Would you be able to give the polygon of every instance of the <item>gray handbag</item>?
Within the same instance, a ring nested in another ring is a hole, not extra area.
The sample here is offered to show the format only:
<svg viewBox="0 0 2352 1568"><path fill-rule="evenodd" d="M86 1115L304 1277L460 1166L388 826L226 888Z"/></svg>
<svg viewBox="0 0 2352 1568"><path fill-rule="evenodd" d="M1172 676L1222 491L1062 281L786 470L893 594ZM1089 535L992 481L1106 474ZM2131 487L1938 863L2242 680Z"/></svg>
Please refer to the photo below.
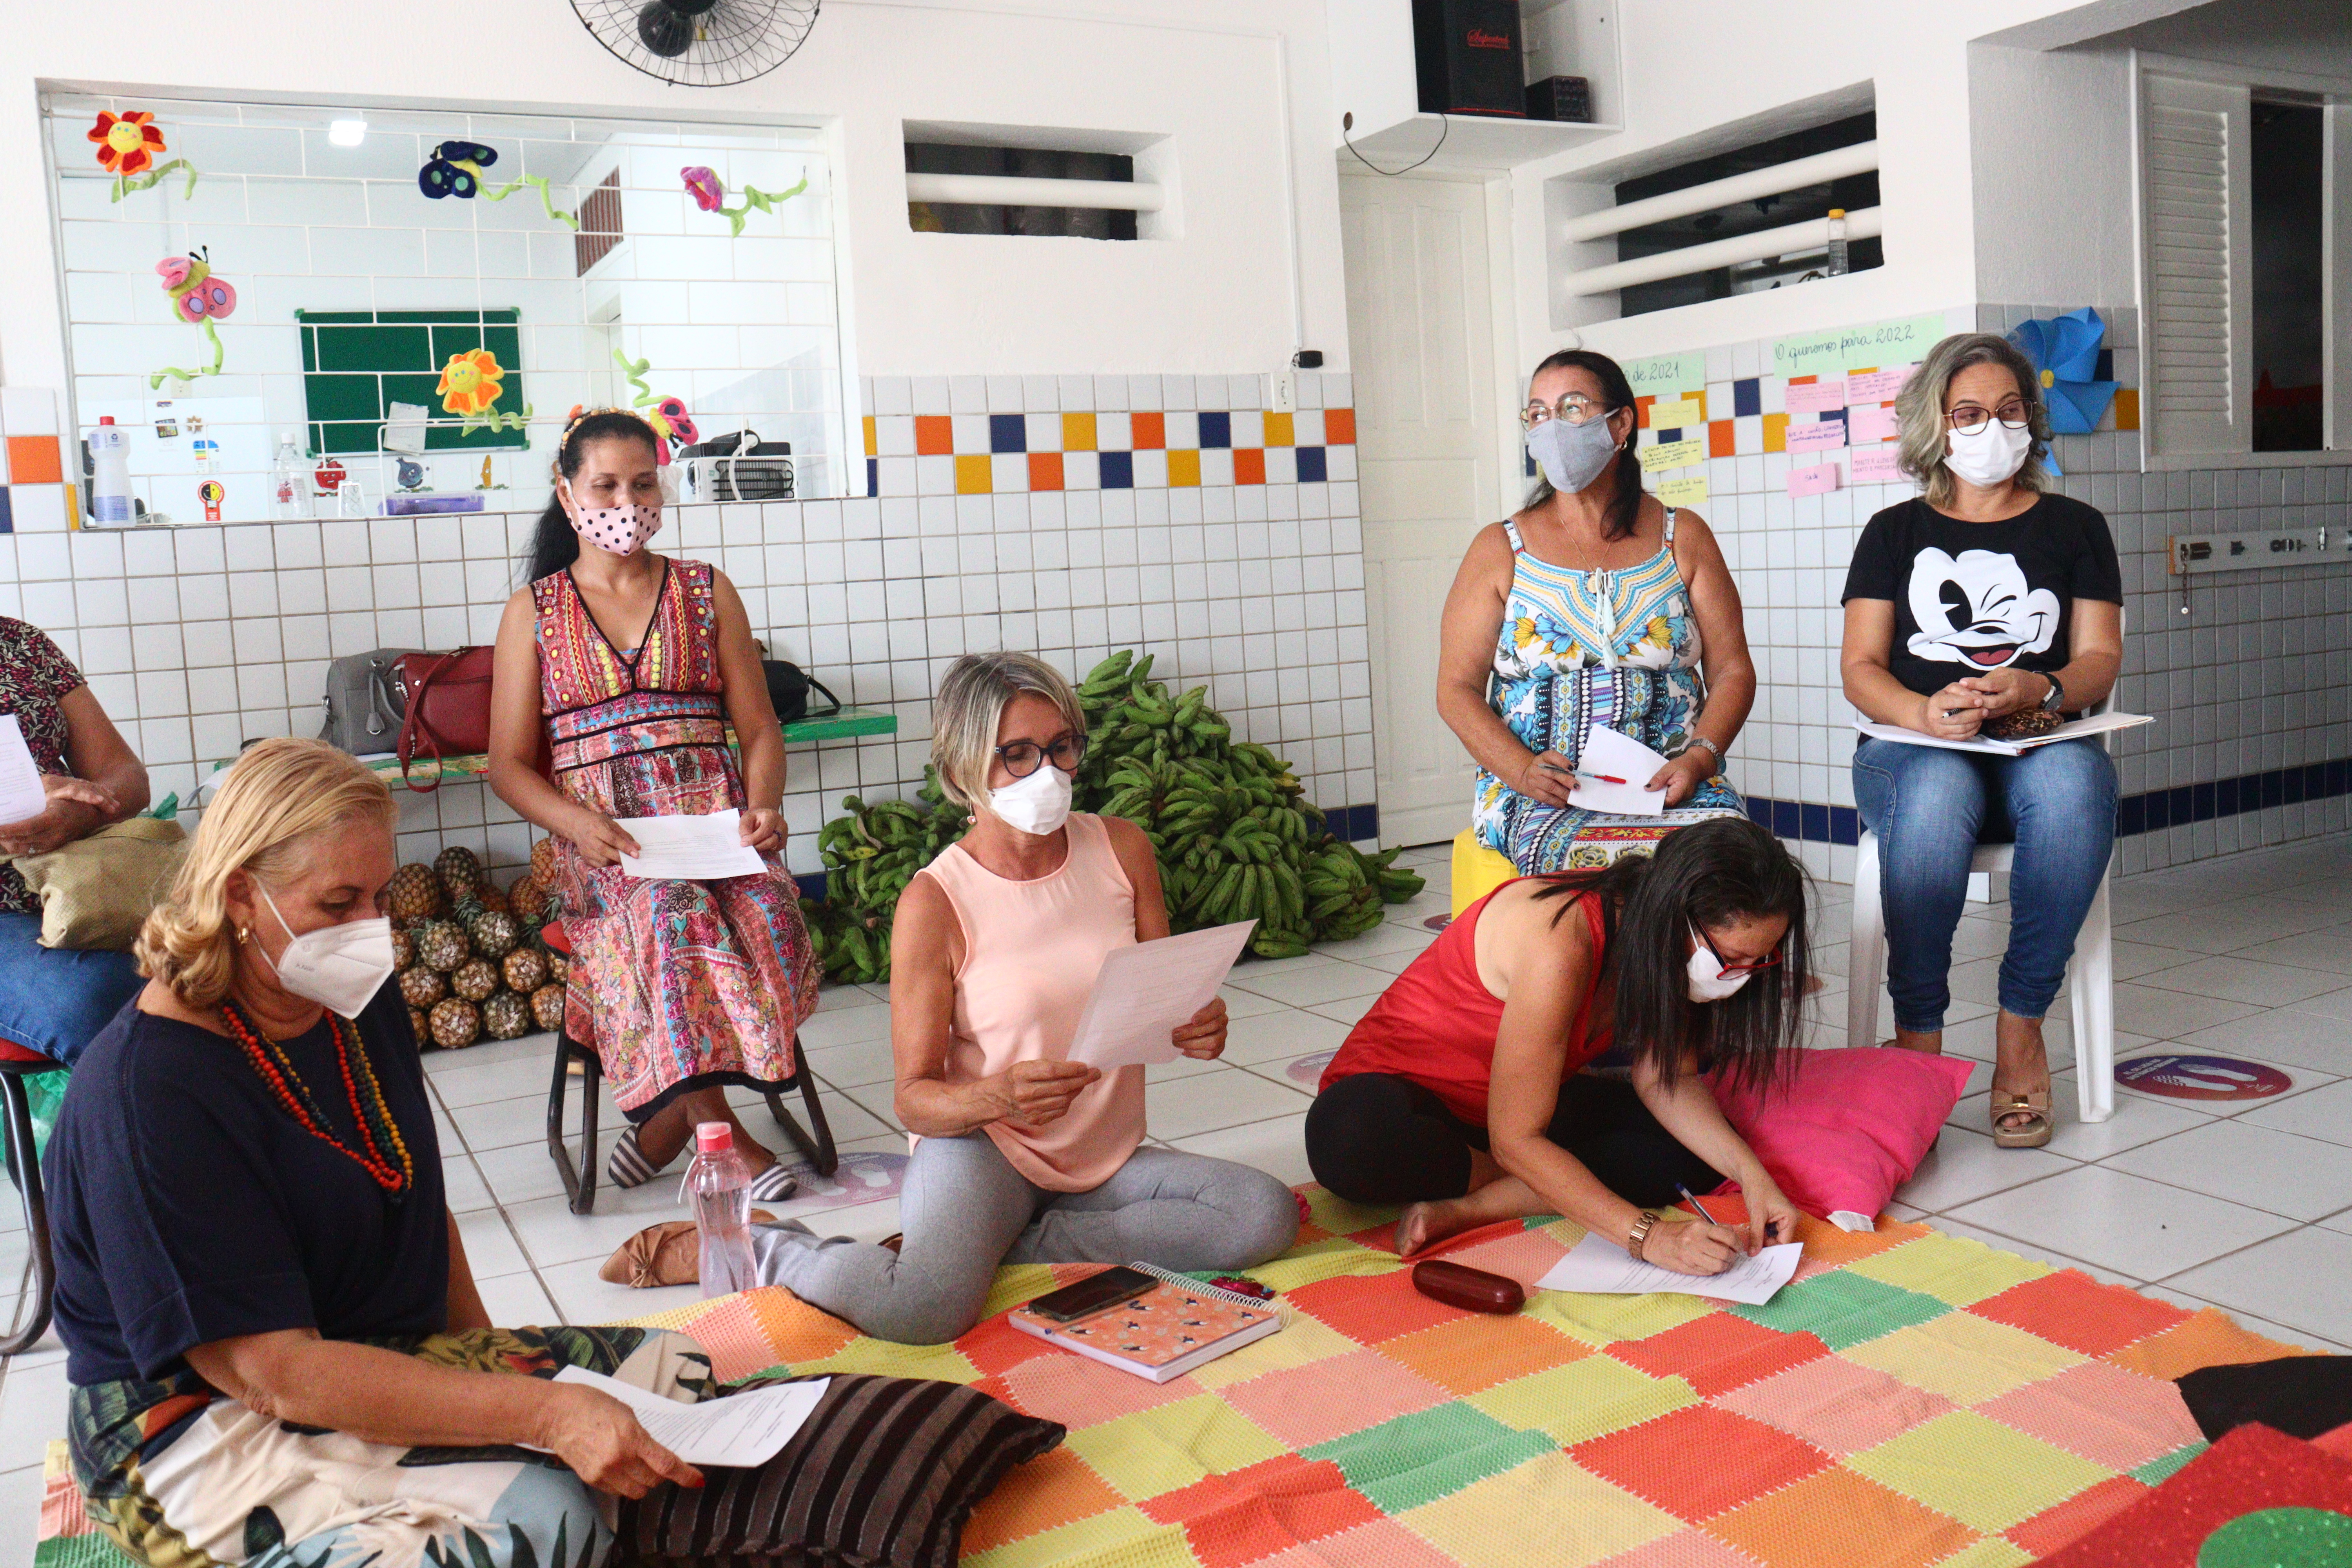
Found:
<svg viewBox="0 0 2352 1568"><path fill-rule="evenodd" d="M403 723L404 702L395 679L400 659L424 650L393 647L333 659L329 667L324 700L327 715L319 738L356 755L393 752Z"/></svg>

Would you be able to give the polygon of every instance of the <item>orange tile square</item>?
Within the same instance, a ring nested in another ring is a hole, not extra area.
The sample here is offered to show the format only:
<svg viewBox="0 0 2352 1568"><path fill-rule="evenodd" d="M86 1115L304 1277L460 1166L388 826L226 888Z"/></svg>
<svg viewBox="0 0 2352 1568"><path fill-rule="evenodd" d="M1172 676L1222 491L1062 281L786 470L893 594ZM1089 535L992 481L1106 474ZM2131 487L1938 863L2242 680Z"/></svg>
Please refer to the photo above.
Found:
<svg viewBox="0 0 2352 1568"><path fill-rule="evenodd" d="M2099 1483L2004 1531L2005 1538L2038 1559L2058 1551L2147 1495L2151 1489L2128 1475L2119 1475Z"/></svg>
<svg viewBox="0 0 2352 1568"><path fill-rule="evenodd" d="M1287 1293L1287 1301L1296 1309L1306 1311L1359 1344L1372 1344L1469 1315L1413 1290L1407 1269L1380 1276L1336 1278L1308 1284Z"/></svg>
<svg viewBox="0 0 2352 1568"><path fill-rule="evenodd" d="M993 461L991 454L960 454L954 458L957 494L987 494L992 491Z"/></svg>
<svg viewBox="0 0 2352 1568"><path fill-rule="evenodd" d="M1265 483L1265 462L1264 450L1259 448L1240 448L1234 451L1234 480L1235 485L1257 485Z"/></svg>
<svg viewBox="0 0 2352 1568"><path fill-rule="evenodd" d="M969 1556L1125 1506L1127 1501L1068 1447L1056 1447L1014 1468L979 1506L964 1528L962 1552Z"/></svg>
<svg viewBox="0 0 2352 1568"><path fill-rule="evenodd" d="M9 482L20 484L60 482L63 478L58 438L53 435L6 437Z"/></svg>
<svg viewBox="0 0 2352 1568"><path fill-rule="evenodd" d="M1339 1466L1329 1461L1310 1461L1294 1453L1269 1459L1141 1502L1140 1510L1159 1522L1181 1524L1202 1568L1241 1568L1298 1544L1310 1542L1384 1517L1369 1499L1349 1488Z"/></svg>
<svg viewBox="0 0 2352 1568"><path fill-rule="evenodd" d="M1167 455L1168 484L1171 488L1197 488L1201 483L1201 453L1195 448L1170 450Z"/></svg>
<svg viewBox="0 0 2352 1568"><path fill-rule="evenodd" d="M1324 411L1325 442L1326 446L1354 444L1356 439L1355 426L1355 413L1352 407L1328 408Z"/></svg>
<svg viewBox="0 0 2352 1568"><path fill-rule="evenodd" d="M1063 454L1059 452L1034 452L1027 455L1029 489L1033 491L1059 490L1064 489L1064 466Z"/></svg>
<svg viewBox="0 0 2352 1568"><path fill-rule="evenodd" d="M1748 1552L1766 1568L1920 1568L1950 1556L1978 1539L1977 1533L1952 1519L1843 1468L1832 1468L1708 1522L1707 1531Z"/></svg>
<svg viewBox="0 0 2352 1568"><path fill-rule="evenodd" d="M1356 1433L1397 1417L1450 1402L1450 1391L1373 1351L1365 1350L1297 1367L1276 1370L1223 1390L1225 1402L1286 1445L1297 1449ZM1108 1368L1097 1368L1111 1377L1127 1377Z"/></svg>
<svg viewBox="0 0 2352 1568"><path fill-rule="evenodd" d="M1570 1455L1587 1470L1692 1523L1706 1519L1804 1479L1834 1463L1828 1453L1773 1427L1706 1404L1686 1407L1570 1448Z"/></svg>
<svg viewBox="0 0 2352 1568"><path fill-rule="evenodd" d="M1709 458L1724 458L1736 456L1736 426L1733 420L1725 419L1710 421L1707 426L1708 453Z"/></svg>
<svg viewBox="0 0 2352 1568"><path fill-rule="evenodd" d="M1061 416L1063 438L1062 445L1064 451L1090 451L1097 448L1097 415L1093 412L1066 412Z"/></svg>
<svg viewBox="0 0 2352 1568"><path fill-rule="evenodd" d="M1162 412L1142 411L1129 415L1131 424L1131 447L1136 450L1160 449L1166 447L1165 417Z"/></svg>
<svg viewBox="0 0 2352 1568"><path fill-rule="evenodd" d="M1653 405L1658 400L1656 395L1637 395L1634 404L1637 418L1637 428L1652 428L1651 413Z"/></svg>
<svg viewBox="0 0 2352 1568"><path fill-rule="evenodd" d="M1762 415L1763 450L1767 453L1785 452L1785 432L1790 418L1786 413Z"/></svg>
<svg viewBox="0 0 2352 1568"><path fill-rule="evenodd" d="M878 451L876 416L866 414L862 419L865 454L869 458L877 456Z"/></svg>
<svg viewBox="0 0 2352 1568"><path fill-rule="evenodd" d="M953 451L952 419L946 416L916 416L915 420L916 453L922 456L951 455Z"/></svg>
<svg viewBox="0 0 2352 1568"><path fill-rule="evenodd" d="M1639 1341L1619 1342L1608 1347L1610 1355L1654 1377L1683 1375L1701 1395L1709 1397L1758 1381L1829 1353L1828 1347L1811 1332L1787 1332L1766 1328L1730 1312L1717 1312Z"/></svg>
<svg viewBox="0 0 2352 1568"><path fill-rule="evenodd" d="M1294 413L1286 412L1268 412L1264 414L1264 444L1267 447L1289 447L1296 445L1296 424ZM1352 434L1352 410L1349 410L1349 426Z"/></svg>
<svg viewBox="0 0 2352 1568"><path fill-rule="evenodd" d="M1471 1314L1382 1342L1381 1353L1460 1394L1475 1394L1511 1379L1559 1366L1593 1353L1590 1347L1536 1320L1522 1317Z"/></svg>
<svg viewBox="0 0 2352 1568"><path fill-rule="evenodd" d="M2008 1325L2089 1356L2102 1356L2123 1346L2185 1321L2191 1315L2184 1309L2144 1296L2125 1288L2102 1284L2069 1268L2019 1284L1964 1309L1974 1315Z"/></svg>
<svg viewBox="0 0 2352 1568"><path fill-rule="evenodd" d="M2113 405L2116 419L2116 428L2119 431L2135 431L2141 428L2140 394L2136 388L2121 388L2116 393Z"/></svg>

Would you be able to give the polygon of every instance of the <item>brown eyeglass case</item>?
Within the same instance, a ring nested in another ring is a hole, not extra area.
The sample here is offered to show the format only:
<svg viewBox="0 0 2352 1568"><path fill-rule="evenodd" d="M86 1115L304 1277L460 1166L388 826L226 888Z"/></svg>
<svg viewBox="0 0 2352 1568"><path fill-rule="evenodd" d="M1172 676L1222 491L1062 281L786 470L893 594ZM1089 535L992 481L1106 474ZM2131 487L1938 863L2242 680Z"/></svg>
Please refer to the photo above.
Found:
<svg viewBox="0 0 2352 1568"><path fill-rule="evenodd" d="M1525 1303L1525 1292L1517 1281L1494 1273L1447 1261L1432 1259L1414 1266L1411 1279L1416 1290L1434 1300L1463 1310L1493 1314L1515 1314Z"/></svg>

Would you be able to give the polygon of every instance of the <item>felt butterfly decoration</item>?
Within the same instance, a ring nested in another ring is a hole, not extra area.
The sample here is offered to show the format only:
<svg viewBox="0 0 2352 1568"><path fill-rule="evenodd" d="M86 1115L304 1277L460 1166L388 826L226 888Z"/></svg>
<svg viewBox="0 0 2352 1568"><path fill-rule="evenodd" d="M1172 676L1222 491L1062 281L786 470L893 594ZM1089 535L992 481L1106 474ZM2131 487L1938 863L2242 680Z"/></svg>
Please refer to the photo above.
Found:
<svg viewBox="0 0 2352 1568"><path fill-rule="evenodd" d="M482 191L482 168L497 162L497 150L484 144L455 140L437 143L417 176L421 194L435 200L453 195L470 200Z"/></svg>
<svg viewBox="0 0 2352 1568"><path fill-rule="evenodd" d="M202 252L163 259L154 266L173 300L176 315L191 324L228 318L235 310L238 298L235 287L211 271L206 247Z"/></svg>

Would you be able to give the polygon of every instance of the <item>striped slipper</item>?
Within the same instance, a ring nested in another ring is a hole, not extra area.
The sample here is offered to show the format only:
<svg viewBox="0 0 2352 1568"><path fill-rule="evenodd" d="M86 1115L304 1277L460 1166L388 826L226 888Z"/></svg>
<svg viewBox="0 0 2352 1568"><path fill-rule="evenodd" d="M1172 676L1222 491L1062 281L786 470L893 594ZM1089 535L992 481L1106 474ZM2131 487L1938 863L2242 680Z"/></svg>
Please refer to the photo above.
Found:
<svg viewBox="0 0 2352 1568"><path fill-rule="evenodd" d="M778 1162L761 1173L752 1179L750 1189L751 1197L757 1202L779 1202L790 1197L797 1191L797 1180Z"/></svg>
<svg viewBox="0 0 2352 1568"><path fill-rule="evenodd" d="M640 1151L638 1128L631 1125L618 1139L608 1159L607 1176L614 1187L625 1190L641 1186L660 1173L661 1169L653 1165Z"/></svg>

